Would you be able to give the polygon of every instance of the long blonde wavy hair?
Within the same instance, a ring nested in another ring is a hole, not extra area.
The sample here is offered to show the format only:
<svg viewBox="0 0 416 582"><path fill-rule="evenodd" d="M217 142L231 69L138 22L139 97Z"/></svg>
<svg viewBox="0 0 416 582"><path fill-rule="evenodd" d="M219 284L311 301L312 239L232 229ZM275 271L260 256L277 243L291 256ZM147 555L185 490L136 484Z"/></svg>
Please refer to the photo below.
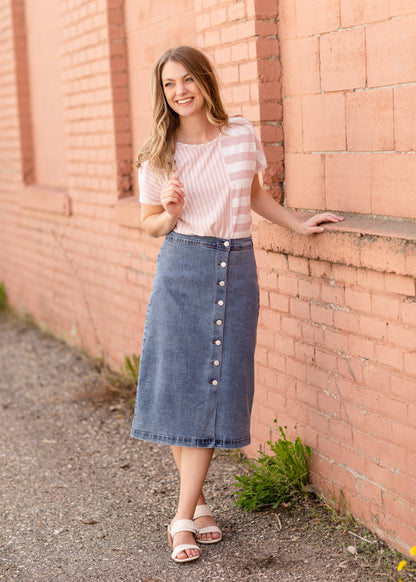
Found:
<svg viewBox="0 0 416 582"><path fill-rule="evenodd" d="M151 168L155 170L164 170L169 177L174 170L175 132L179 125L179 115L170 108L166 100L162 83L162 71L167 62L172 61L182 64L191 76L203 95L205 101L206 115L209 122L221 128L228 124L228 116L225 112L220 95L218 83L213 67L205 55L197 49L189 46L181 46L167 50L161 57L153 70L151 89L153 114L152 137L140 148L135 166L139 167L147 159Z"/></svg>

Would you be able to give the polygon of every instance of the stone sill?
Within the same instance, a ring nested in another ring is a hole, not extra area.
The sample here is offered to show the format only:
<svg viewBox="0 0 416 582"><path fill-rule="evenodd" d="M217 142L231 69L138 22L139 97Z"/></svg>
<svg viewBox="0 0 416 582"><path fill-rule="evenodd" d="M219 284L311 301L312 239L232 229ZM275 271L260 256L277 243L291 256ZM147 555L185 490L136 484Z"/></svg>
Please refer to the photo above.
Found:
<svg viewBox="0 0 416 582"><path fill-rule="evenodd" d="M57 188L40 185L26 185L20 195L20 205L25 208L29 208L62 215L67 216L71 216L71 200L67 190L63 188Z"/></svg>
<svg viewBox="0 0 416 582"><path fill-rule="evenodd" d="M263 220L256 222L256 243L264 250L302 257L331 262L349 266L416 277L416 226L414 222L369 217L344 213L345 220L341 223L325 225L325 232L311 237L305 237ZM298 216L307 217L313 213L298 212Z"/></svg>
<svg viewBox="0 0 416 582"><path fill-rule="evenodd" d="M141 228L140 217L140 205L138 196L130 196L128 197L119 199L116 203L115 208L116 221L119 225L130 228Z"/></svg>
<svg viewBox="0 0 416 582"><path fill-rule="evenodd" d="M341 264L356 267L416 277L416 223L392 219L384 219L343 213L345 219L342 223L325 225L326 232L312 237L305 237L266 221L257 216L253 216L256 225L255 234L256 243L264 250ZM116 220L120 225L131 228L140 228L140 206L138 196L132 196L116 201ZM298 212L299 216L306 218L314 213Z"/></svg>

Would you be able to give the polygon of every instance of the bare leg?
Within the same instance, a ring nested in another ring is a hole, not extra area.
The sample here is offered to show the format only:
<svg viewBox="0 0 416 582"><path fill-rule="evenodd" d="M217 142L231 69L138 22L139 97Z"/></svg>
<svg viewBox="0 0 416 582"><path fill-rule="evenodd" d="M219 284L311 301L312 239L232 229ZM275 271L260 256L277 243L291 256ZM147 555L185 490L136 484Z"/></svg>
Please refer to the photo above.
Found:
<svg viewBox="0 0 416 582"><path fill-rule="evenodd" d="M175 462L178 469L180 475L182 476L182 451L187 448L185 447L172 446L172 450ZM217 525L215 521L211 517L207 516L200 517L195 522L198 528L201 528L213 525ZM199 539L205 540L216 539L220 537L219 533L213 532L215 533L210 533L202 534ZM195 505L203 505L206 503L204 495L202 489L203 482L202 481L201 489L199 493L198 498ZM210 460L211 460L214 449L206 449L211 451L211 455ZM183 556L179 556L180 558Z"/></svg>
<svg viewBox="0 0 416 582"><path fill-rule="evenodd" d="M203 484L205 480L209 467L214 449L182 447L172 447L181 450L174 453L175 460L180 461L180 489L178 507L173 521L180 519L188 519L192 520L197 502L200 497ZM181 544L194 544L194 536L189 532L179 532L174 536L173 546L175 547ZM179 559L198 555L200 550L190 549L178 554Z"/></svg>
<svg viewBox="0 0 416 582"><path fill-rule="evenodd" d="M179 474L181 474L181 455L183 447L175 446L171 446L173 455ZM201 489L196 505L205 504L205 499L203 494L202 489Z"/></svg>

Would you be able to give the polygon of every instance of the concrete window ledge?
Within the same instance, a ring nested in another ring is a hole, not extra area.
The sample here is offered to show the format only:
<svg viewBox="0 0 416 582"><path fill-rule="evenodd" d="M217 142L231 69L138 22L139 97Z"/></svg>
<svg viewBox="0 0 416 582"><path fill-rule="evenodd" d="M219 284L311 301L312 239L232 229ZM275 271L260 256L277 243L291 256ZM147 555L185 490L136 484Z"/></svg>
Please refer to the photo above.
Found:
<svg viewBox="0 0 416 582"><path fill-rule="evenodd" d="M324 233L310 237L302 236L263 220L257 222L256 237L256 242L262 249L290 255L337 263L349 266L371 269L382 272L387 272L416 277L416 222L377 218L343 213L346 221L333 225L328 223ZM310 213L298 212L299 216L307 217Z"/></svg>
<svg viewBox="0 0 416 582"><path fill-rule="evenodd" d="M140 211L139 196L130 196L128 197L119 199L115 206L115 210L116 220L119 225L131 228L140 228Z"/></svg>
<svg viewBox="0 0 416 582"><path fill-rule="evenodd" d="M71 200L67 190L68 189L51 187L40 185L29 185L24 188L20 196L20 207L33 209L67 216L71 216Z"/></svg>

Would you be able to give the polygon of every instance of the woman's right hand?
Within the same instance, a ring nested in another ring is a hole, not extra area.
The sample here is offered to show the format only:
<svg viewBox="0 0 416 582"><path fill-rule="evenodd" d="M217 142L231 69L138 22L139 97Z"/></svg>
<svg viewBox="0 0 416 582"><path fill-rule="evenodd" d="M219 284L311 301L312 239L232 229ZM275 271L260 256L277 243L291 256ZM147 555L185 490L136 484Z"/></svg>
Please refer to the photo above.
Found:
<svg viewBox="0 0 416 582"><path fill-rule="evenodd" d="M161 204L168 214L174 217L179 217L184 205L185 201L185 196L183 190L184 186L175 174L167 183L161 192L160 198Z"/></svg>

